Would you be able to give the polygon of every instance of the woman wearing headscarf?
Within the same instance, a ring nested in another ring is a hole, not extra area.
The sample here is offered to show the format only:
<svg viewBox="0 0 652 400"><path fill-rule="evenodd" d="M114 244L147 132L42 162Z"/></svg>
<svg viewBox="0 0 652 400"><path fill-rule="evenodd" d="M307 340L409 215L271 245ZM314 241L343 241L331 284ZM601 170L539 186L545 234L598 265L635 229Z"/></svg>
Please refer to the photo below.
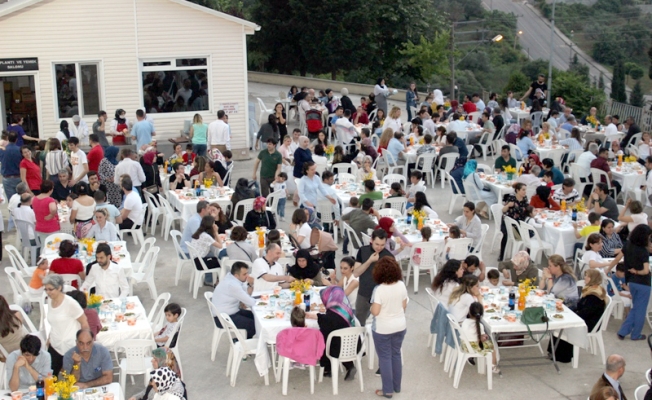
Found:
<svg viewBox="0 0 652 400"><path fill-rule="evenodd" d="M158 348L152 351L152 357L151 361L154 371L149 373L153 375L159 368L170 368L178 377L179 375L178 369L171 353L168 356L168 352L163 348ZM144 390L129 398L129 400L152 400L156 394L151 383L151 377L150 382ZM183 389L183 398L187 397L184 384L179 380Z"/></svg>
<svg viewBox="0 0 652 400"><path fill-rule="evenodd" d="M114 183L115 167L118 164L117 157L119 149L115 146L109 146L104 151L104 157L99 164L98 173L101 181L105 184L107 191L106 195L107 201L117 207L121 206L122 198L122 192L120 186Z"/></svg>
<svg viewBox="0 0 652 400"><path fill-rule="evenodd" d="M249 181L245 178L240 178L237 182L234 191L235 191L231 198L232 206L230 218L233 221L235 216L238 220L242 220L245 216L242 213L236 216L235 214L235 207L238 202L242 200L250 199L255 197L255 191L249 187Z"/></svg>
<svg viewBox="0 0 652 400"><path fill-rule="evenodd" d="M140 159L140 163L145 175L145 181L143 182L141 187L152 194L157 193L161 190L162 186L158 169L156 149L149 147Z"/></svg>
<svg viewBox="0 0 652 400"><path fill-rule="evenodd" d="M580 298L577 303L577 308L575 312L586 324L588 332L591 332L601 318L607 303L607 295L606 291L602 285L603 282L602 273L596 269L587 269L584 273L584 277L585 285L582 290ZM559 362L567 363L572 360L573 352L573 345L561 339L555 338L556 345L555 352L555 359ZM549 343L548 350L548 354L551 355L552 348Z"/></svg>
<svg viewBox="0 0 652 400"><path fill-rule="evenodd" d="M247 213L244 224L244 228L248 231L253 231L259 227L263 228L265 227L271 230L276 228L276 222L274 216L270 211L266 210L266 198L261 196L254 199L253 209Z"/></svg>
<svg viewBox="0 0 652 400"><path fill-rule="evenodd" d="M322 277L320 265L315 262L308 249L302 249L297 252L295 257L296 261L294 265L288 268L288 274L298 280L304 280L308 279L314 282L321 282Z"/></svg>
<svg viewBox="0 0 652 400"><path fill-rule="evenodd" d="M434 97L433 99L433 103L435 103L437 105L443 105L444 103L444 99L442 91L439 89L435 89L433 92ZM436 106L433 108L436 109Z"/></svg>
<svg viewBox="0 0 652 400"><path fill-rule="evenodd" d="M60 130L56 135L56 139L58 139L62 144L70 138L69 125L67 121L63 119L60 123Z"/></svg>
<svg viewBox="0 0 652 400"><path fill-rule="evenodd" d="M185 388L181 381L174 371L167 367L162 367L150 372L151 377L151 381L150 383L156 393L153 398L155 400L185 400Z"/></svg>
<svg viewBox="0 0 652 400"><path fill-rule="evenodd" d="M337 330L351 327L355 325L355 319L353 310L347 297L343 289L338 286L329 286L320 292L321 300L325 308L324 312L316 313L307 313L306 317L312 319L316 319L320 330L326 342L330 333ZM341 342L339 338L332 338L330 349L326 348L323 355L320 360L320 364L324 369L324 375L328 377L332 374L330 361L326 355L329 354L334 357L338 357L340 352ZM353 380L356 372L353 362L344 362L343 365L346 369L345 381ZM358 350L362 344L358 342Z"/></svg>
<svg viewBox="0 0 652 400"><path fill-rule="evenodd" d="M125 138L129 131L129 123L127 119L125 110L121 109L116 109L115 116L111 123L110 136L113 136L113 145L124 145L126 142Z"/></svg>
<svg viewBox="0 0 652 400"><path fill-rule="evenodd" d="M390 95L390 90L385 84L385 78L379 78L374 88L374 93L377 109L381 109L385 112L389 111L388 110L387 103L387 99Z"/></svg>
<svg viewBox="0 0 652 400"><path fill-rule="evenodd" d="M486 218L488 217L488 213L487 209L492 205L497 203L498 199L495 193L491 191L485 190L485 186L480 177L476 172L477 166L477 160L468 160L464 168L462 178L467 187L472 186L476 189L474 190L464 190L468 200L475 203L478 215Z"/></svg>
<svg viewBox="0 0 652 400"><path fill-rule="evenodd" d="M508 261L503 261L498 264L498 269L503 275L502 285L507 286L515 286L527 279L531 280L534 285L538 285L538 269L530 259L529 254L525 251L519 251Z"/></svg>
<svg viewBox="0 0 652 400"><path fill-rule="evenodd" d="M379 219L378 224L375 229L381 229L385 231L387 235L387 239L386 241L385 248L393 254L395 255L400 253L405 247L411 247L410 241L401 233L399 229L395 227L394 219L387 217L383 217ZM393 239L395 240L389 240L393 237L397 237L401 240ZM396 246L398 241L398 249Z"/></svg>
<svg viewBox="0 0 652 400"><path fill-rule="evenodd" d="M556 201L552 199L551 194L551 188L547 186L538 186L536 189L536 194L530 198L530 205L535 208L540 209L560 210L560 206Z"/></svg>

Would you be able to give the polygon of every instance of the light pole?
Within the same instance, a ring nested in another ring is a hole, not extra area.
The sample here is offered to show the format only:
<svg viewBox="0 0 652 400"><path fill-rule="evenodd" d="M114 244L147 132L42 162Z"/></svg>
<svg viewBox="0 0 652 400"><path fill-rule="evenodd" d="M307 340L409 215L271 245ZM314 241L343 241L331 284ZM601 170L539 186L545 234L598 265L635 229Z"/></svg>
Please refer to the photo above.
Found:
<svg viewBox="0 0 652 400"><path fill-rule="evenodd" d="M556 0L553 0L552 4L551 25L551 31L550 50L549 67L548 74L547 97L547 106L549 107L551 106L552 78L552 66L554 55L554 38L555 20L554 20Z"/></svg>
<svg viewBox="0 0 652 400"><path fill-rule="evenodd" d="M515 36L515 39L513 49L515 50L517 42L518 42L519 36L523 34L523 31L521 30L519 30Z"/></svg>
<svg viewBox="0 0 652 400"><path fill-rule="evenodd" d="M454 56L455 43L454 38L454 29L455 23L452 27L451 42L451 52L450 61L451 69L450 92L450 96L451 100L456 99L455 94L455 87L456 89L455 80L455 67L469 55L479 47L479 46L488 42L499 42L503 40L503 36L499 34L494 37L490 40L485 40L481 41L461 59L455 63ZM468 43L474 43L472 42L465 42Z"/></svg>

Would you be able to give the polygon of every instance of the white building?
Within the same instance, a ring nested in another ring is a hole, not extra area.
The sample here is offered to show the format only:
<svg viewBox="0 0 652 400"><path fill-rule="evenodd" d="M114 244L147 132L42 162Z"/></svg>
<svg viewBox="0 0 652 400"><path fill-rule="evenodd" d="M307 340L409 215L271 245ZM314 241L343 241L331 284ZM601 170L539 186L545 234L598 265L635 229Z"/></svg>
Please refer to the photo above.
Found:
<svg viewBox="0 0 652 400"><path fill-rule="evenodd" d="M256 24L182 0L10 0L0 5L0 79L4 84L4 90L0 92L0 104L8 111L0 116L3 128L12 113L26 115L26 131L38 132L40 138L48 139L56 134L62 119L71 120L72 115L79 114L91 128L99 110L106 110L110 121L118 108L125 109L129 120L134 122L137 108L146 107L154 120L158 140L179 136L185 120L190 120L198 112L206 123L214 122L218 109L227 110L232 133L231 144L236 159L247 146L248 97L246 35L251 35L260 28Z"/></svg>

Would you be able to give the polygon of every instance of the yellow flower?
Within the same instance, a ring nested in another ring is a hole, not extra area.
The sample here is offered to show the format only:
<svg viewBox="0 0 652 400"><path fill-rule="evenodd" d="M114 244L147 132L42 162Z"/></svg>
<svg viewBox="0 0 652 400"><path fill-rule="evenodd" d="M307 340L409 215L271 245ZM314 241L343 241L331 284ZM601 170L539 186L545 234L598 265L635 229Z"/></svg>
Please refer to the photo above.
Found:
<svg viewBox="0 0 652 400"><path fill-rule="evenodd" d="M503 165L503 169L506 173L511 174L516 173L516 168L509 165L505 165L504 167Z"/></svg>
<svg viewBox="0 0 652 400"><path fill-rule="evenodd" d="M103 301L103 297L101 295L91 294L89 296L88 294L87 305L89 306L93 306L99 304Z"/></svg>
<svg viewBox="0 0 652 400"><path fill-rule="evenodd" d="M294 280L290 285L290 289L293 293L294 292L298 291L304 293L310 290L311 288L311 282L308 280Z"/></svg>
<svg viewBox="0 0 652 400"><path fill-rule="evenodd" d="M428 214L424 211L426 210L413 210L412 213L413 218L417 219L425 219L427 215Z"/></svg>
<svg viewBox="0 0 652 400"><path fill-rule="evenodd" d="M71 397L73 393L77 392L78 388L77 386L74 386L76 382L75 376L71 374L69 375L64 370L61 374L61 378L59 381L56 376L53 379L53 387L59 398L67 399Z"/></svg>
<svg viewBox="0 0 652 400"><path fill-rule="evenodd" d="M331 144L330 144L326 147L325 152L327 155L331 155L334 154L334 146Z"/></svg>

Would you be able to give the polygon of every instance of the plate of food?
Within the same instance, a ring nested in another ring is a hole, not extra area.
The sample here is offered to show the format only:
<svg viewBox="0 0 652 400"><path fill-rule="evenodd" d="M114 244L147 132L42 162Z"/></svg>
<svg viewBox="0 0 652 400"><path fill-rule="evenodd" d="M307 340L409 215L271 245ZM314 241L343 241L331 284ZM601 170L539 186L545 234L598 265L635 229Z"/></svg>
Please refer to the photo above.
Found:
<svg viewBox="0 0 652 400"><path fill-rule="evenodd" d="M493 316L491 316L490 319L493 320L499 320L503 319L499 316L495 315Z"/></svg>
<svg viewBox="0 0 652 400"><path fill-rule="evenodd" d="M562 319L565 317L561 314L554 314L553 317L555 319Z"/></svg>
<svg viewBox="0 0 652 400"><path fill-rule="evenodd" d="M485 310L485 313L495 313L496 311L496 310L492 308L489 308Z"/></svg>
<svg viewBox="0 0 652 400"><path fill-rule="evenodd" d="M263 301L259 302L255 305L260 306L266 306L269 304L266 302L261 302Z"/></svg>
<svg viewBox="0 0 652 400"><path fill-rule="evenodd" d="M275 317L275 315L273 314L268 314L264 316L264 319L274 319Z"/></svg>

